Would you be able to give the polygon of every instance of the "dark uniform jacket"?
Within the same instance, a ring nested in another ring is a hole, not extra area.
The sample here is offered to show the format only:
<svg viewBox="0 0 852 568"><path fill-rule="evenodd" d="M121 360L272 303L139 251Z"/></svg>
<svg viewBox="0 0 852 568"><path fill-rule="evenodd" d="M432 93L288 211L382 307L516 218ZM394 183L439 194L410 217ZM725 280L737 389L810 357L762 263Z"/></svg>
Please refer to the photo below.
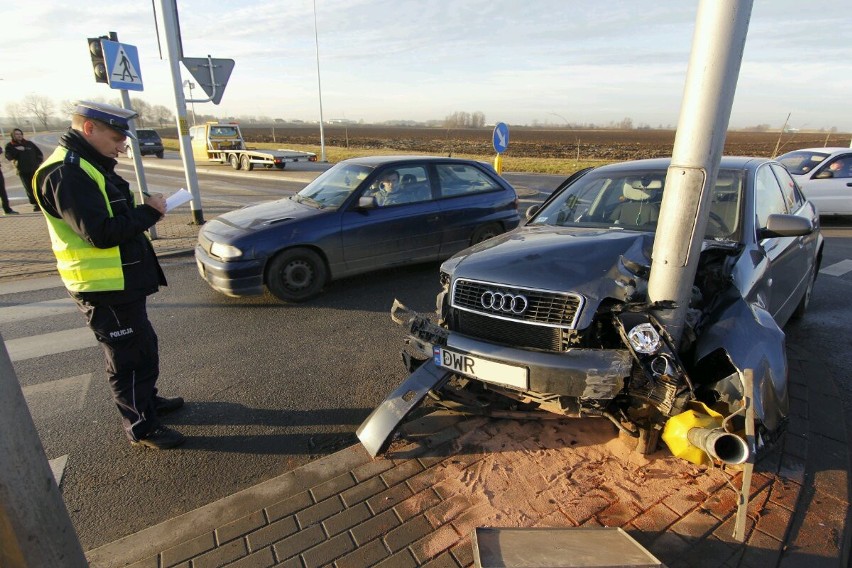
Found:
<svg viewBox="0 0 852 568"><path fill-rule="evenodd" d="M119 291L89 292L73 292L73 296L93 305L126 303L154 293L160 285L166 285L166 280L151 243L144 232L161 218L159 211L147 205L135 206L129 183L114 172L116 161L99 153L76 130L70 129L58 143L69 150L65 162L50 166L39 172L34 184L37 188L43 212L64 220L77 234L98 249L119 246L126 289ZM106 178L105 188L113 213L110 218L104 198L96 182L73 159L72 152L97 167Z"/></svg>
<svg viewBox="0 0 852 568"><path fill-rule="evenodd" d="M25 140L20 143L13 141L9 142L5 147L5 158L16 163L17 171L31 174L35 172L43 160L43 153L34 143L28 140ZM23 146L23 150L18 149L17 146Z"/></svg>

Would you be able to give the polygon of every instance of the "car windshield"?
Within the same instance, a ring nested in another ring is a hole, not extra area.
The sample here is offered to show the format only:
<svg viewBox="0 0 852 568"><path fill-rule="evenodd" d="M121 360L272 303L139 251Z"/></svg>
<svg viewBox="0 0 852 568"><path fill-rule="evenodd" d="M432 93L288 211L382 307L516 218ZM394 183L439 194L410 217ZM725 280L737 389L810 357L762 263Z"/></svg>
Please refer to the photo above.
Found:
<svg viewBox="0 0 852 568"><path fill-rule="evenodd" d="M830 155L826 153L807 151L796 151L785 154L777 159L788 169L791 174L798 175L802 175L811 171Z"/></svg>
<svg viewBox="0 0 852 568"><path fill-rule="evenodd" d="M529 225L548 225L564 227L613 228L653 232L657 225L667 170L629 171L603 171L591 172L581 177L565 189L551 202L547 204L534 216ZM733 239L738 232L743 180L743 171L720 170L712 196L711 210L705 238L722 239Z"/></svg>
<svg viewBox="0 0 852 568"><path fill-rule="evenodd" d="M239 136L237 128L232 126L212 126L210 129L210 137L237 137Z"/></svg>
<svg viewBox="0 0 852 568"><path fill-rule="evenodd" d="M368 166L341 163L336 165L322 174L292 198L296 201L319 208L338 208L347 198L373 170Z"/></svg>
<svg viewBox="0 0 852 568"><path fill-rule="evenodd" d="M155 131L147 130L137 130L137 138L141 140L152 140L154 141L159 139L158 135Z"/></svg>

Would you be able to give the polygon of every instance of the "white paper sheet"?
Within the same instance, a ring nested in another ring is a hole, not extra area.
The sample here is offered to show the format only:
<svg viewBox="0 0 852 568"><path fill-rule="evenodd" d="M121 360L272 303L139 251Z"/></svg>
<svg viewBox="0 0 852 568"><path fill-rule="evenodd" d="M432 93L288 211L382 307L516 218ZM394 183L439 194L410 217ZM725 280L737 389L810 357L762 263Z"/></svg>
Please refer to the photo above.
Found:
<svg viewBox="0 0 852 568"><path fill-rule="evenodd" d="M191 194L184 188L180 188L179 190L170 196L166 200L166 212L170 211L175 208L186 203L192 199Z"/></svg>

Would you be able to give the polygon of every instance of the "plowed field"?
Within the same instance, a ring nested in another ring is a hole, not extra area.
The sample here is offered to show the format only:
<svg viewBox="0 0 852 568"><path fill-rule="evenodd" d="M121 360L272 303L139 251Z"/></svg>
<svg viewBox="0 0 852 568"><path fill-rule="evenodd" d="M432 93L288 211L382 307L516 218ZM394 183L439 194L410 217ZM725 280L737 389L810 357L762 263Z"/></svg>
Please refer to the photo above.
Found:
<svg viewBox="0 0 852 568"><path fill-rule="evenodd" d="M512 127L506 157L553 158L578 158L578 151L580 159L623 160L670 156L676 132L669 130L583 130ZM440 154L493 155L492 128L474 129L449 129L441 128L362 126L327 126L324 130L326 146ZM273 129L240 125L248 142L273 142L283 145L319 145L319 127L277 127ZM771 156L779 139L779 132L758 132L732 131L727 135L724 153L728 155ZM829 145L847 146L849 142L849 135L817 133L783 134L780 141L779 153L805 147Z"/></svg>

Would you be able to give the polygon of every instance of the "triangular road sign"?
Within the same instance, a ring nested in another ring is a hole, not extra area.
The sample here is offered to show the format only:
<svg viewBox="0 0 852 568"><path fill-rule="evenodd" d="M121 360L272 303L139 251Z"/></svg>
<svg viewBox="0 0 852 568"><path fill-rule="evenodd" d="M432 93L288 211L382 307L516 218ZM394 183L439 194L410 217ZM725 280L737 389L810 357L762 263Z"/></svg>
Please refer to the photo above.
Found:
<svg viewBox="0 0 852 568"><path fill-rule="evenodd" d="M197 83L212 100L213 104L219 104L228 81L235 64L234 59L189 58L186 57L181 60L195 79ZM211 64L213 77L211 81Z"/></svg>

